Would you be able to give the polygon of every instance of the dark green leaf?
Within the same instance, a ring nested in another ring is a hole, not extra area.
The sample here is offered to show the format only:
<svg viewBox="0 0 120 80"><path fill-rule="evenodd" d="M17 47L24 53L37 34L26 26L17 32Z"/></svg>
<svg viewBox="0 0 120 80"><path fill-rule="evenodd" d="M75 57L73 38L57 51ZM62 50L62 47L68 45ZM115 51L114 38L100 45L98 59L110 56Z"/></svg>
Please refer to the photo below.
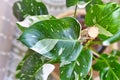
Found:
<svg viewBox="0 0 120 80"><path fill-rule="evenodd" d="M78 0L66 0L66 6L69 7L76 5L78 2Z"/></svg>
<svg viewBox="0 0 120 80"><path fill-rule="evenodd" d="M100 71L100 76L101 80L119 80L120 78L120 65L117 60L117 59L112 56L109 56L105 54L103 54L97 61L95 65L93 67L94 69Z"/></svg>
<svg viewBox="0 0 120 80"><path fill-rule="evenodd" d="M50 60L46 58L35 52L31 50L29 50L24 58L20 63L17 68L17 70L16 77L20 79L21 80L47 80L48 75L53 71L54 67L53 65L46 63Z"/></svg>
<svg viewBox="0 0 120 80"><path fill-rule="evenodd" d="M23 32L29 27L37 22L46 20L55 19L56 19L56 18L50 15L41 15L37 16L30 16L26 17L24 21L18 22L17 21L17 25L22 32Z"/></svg>
<svg viewBox="0 0 120 80"><path fill-rule="evenodd" d="M74 18L68 17L65 18L52 20L47 20L38 22L29 27L28 29L24 31L22 35L20 36L19 40L28 47L37 52L51 59L58 59L63 62L65 63L66 62L70 62L76 60L76 59L79 55L82 49L82 47L79 40L78 41L80 31L80 27L79 22L77 22Z"/></svg>
<svg viewBox="0 0 120 80"><path fill-rule="evenodd" d="M108 37L112 36L117 33L120 29L120 22L119 24L120 20L120 8L118 4L112 3L106 3L108 4L103 4L99 5L101 4L96 4L92 6L90 10L88 11L86 15L86 19L85 21L88 27L89 26L94 26L94 25L98 27L99 29L99 33L104 35L106 36L110 36Z"/></svg>
<svg viewBox="0 0 120 80"><path fill-rule="evenodd" d="M76 5L80 3L84 3L89 1L91 0L66 0L66 6L69 7Z"/></svg>
<svg viewBox="0 0 120 80"><path fill-rule="evenodd" d="M86 49L82 50L82 51L79 56L76 60L76 61L71 62L70 64L64 65L61 64L61 69L60 67L61 74L60 72L61 76L60 74L61 78L60 76L61 80L81 80L86 77L91 67L92 63L92 52L89 50Z"/></svg>
<svg viewBox="0 0 120 80"><path fill-rule="evenodd" d="M15 2L14 6L13 7L13 12L16 18L20 21L25 20L23 19L29 15L32 15L30 16L35 15L43 15L48 14L48 12L46 6L41 2L39 2L35 0L21 0L23 1L19 1Z"/></svg>

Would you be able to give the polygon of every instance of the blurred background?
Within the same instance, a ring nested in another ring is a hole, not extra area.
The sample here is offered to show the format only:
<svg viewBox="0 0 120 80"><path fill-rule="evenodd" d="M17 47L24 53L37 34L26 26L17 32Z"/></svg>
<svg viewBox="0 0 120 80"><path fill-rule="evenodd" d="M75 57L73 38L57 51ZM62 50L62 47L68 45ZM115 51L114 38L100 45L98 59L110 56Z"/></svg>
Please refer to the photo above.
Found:
<svg viewBox="0 0 120 80"><path fill-rule="evenodd" d="M16 67L21 59L22 59L25 54L25 52L27 49L26 47L22 45L19 41L17 41L18 36L19 38L20 32L16 26L16 21L17 21L13 15L12 11L12 7L14 2L18 0L1 0L0 3L0 80L16 80L14 76L16 68ZM70 7L68 10L65 5L65 0L42 0L47 6L49 13L55 16L58 16L59 14L59 17L66 15L69 15L69 12L70 12L71 13L70 11L74 10L74 7ZM119 3L120 1L120 0L103 0L106 2L113 1ZM67 11L69 10L69 11L68 13ZM83 12L82 12L83 14L85 13Z"/></svg>

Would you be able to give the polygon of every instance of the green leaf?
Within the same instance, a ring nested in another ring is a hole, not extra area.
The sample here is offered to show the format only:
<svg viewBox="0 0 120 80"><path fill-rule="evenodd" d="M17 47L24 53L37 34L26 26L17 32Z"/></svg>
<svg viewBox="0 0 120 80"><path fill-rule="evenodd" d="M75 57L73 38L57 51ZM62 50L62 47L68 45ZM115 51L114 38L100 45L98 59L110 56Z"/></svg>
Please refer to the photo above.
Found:
<svg viewBox="0 0 120 80"><path fill-rule="evenodd" d="M117 33L113 36L103 42L103 45L107 46L115 42L120 41L120 32Z"/></svg>
<svg viewBox="0 0 120 80"><path fill-rule="evenodd" d="M120 22L119 24L120 20L120 6L118 4L112 3L109 3L105 4L96 4L92 6L91 6L90 10L87 11L85 22L87 25L88 26L94 26L94 25L99 28L100 32L100 34L111 37L113 35L117 33L120 29ZM105 31L102 31L103 30Z"/></svg>
<svg viewBox="0 0 120 80"><path fill-rule="evenodd" d="M120 58L120 51L118 50L113 50L111 53L112 56L119 56Z"/></svg>
<svg viewBox="0 0 120 80"><path fill-rule="evenodd" d="M88 75L82 80L93 80L91 76L89 75Z"/></svg>
<svg viewBox="0 0 120 80"><path fill-rule="evenodd" d="M68 63L72 61L76 60L76 59L79 55L82 49L82 44L81 46L79 39L78 41L80 30L80 26L79 22L74 19L75 18L70 17L66 17L66 18L50 20L41 21L34 24L24 31L22 35L20 36L19 40L28 47L33 50L51 59L56 59L61 61L65 63L65 62L67 63L68 61Z"/></svg>
<svg viewBox="0 0 120 80"><path fill-rule="evenodd" d="M90 50L84 49L83 49L79 56L76 60L77 61L74 61L69 64L65 65L61 65L60 69L61 73L60 72L61 75L60 76L61 80L80 80L86 77L91 67L92 63L92 52Z"/></svg>
<svg viewBox="0 0 120 80"><path fill-rule="evenodd" d="M120 51L118 50L114 50L112 51L111 51L110 55L111 59L113 59L117 61L119 63L120 63L120 59L119 61L120 57Z"/></svg>
<svg viewBox="0 0 120 80"><path fill-rule="evenodd" d="M66 0L66 6L69 7L76 5L78 2L78 0Z"/></svg>
<svg viewBox="0 0 120 80"><path fill-rule="evenodd" d="M101 0L89 0L91 1L87 4L86 8L86 12L90 11L93 5L97 4L101 4L99 5L103 4L103 1Z"/></svg>
<svg viewBox="0 0 120 80"><path fill-rule="evenodd" d="M23 32L29 27L37 22L46 20L55 19L56 19L56 18L50 15L40 15L38 16L30 16L26 17L24 21L18 22L16 23L20 30Z"/></svg>
<svg viewBox="0 0 120 80"><path fill-rule="evenodd" d="M100 35L101 34L107 36L113 36L113 34L108 31L104 28L99 25L95 25L98 27Z"/></svg>
<svg viewBox="0 0 120 80"><path fill-rule="evenodd" d="M89 1L91 0L66 0L66 6L69 7L76 5L80 3L84 3Z"/></svg>
<svg viewBox="0 0 120 80"><path fill-rule="evenodd" d="M86 11L87 13L85 17L85 22L87 25L88 26L92 26L94 24L92 19L94 16L92 13L93 10L92 9L93 6L97 4L103 5L102 4L104 3L100 0L92 0L87 4L86 9Z"/></svg>
<svg viewBox="0 0 120 80"><path fill-rule="evenodd" d="M16 77L20 79L21 80L47 80L47 78L52 71L53 71L54 67L53 65L48 63L49 59L44 57L37 53L31 50L28 50L28 51L24 58L20 63L17 68L17 70Z"/></svg>
<svg viewBox="0 0 120 80"><path fill-rule="evenodd" d="M103 54L97 61L93 67L94 69L100 71L100 76L101 80L120 80L120 65L117 60L117 59L112 56L113 57L108 56L107 54Z"/></svg>
<svg viewBox="0 0 120 80"><path fill-rule="evenodd" d="M35 0L21 0L23 1L18 1L14 3L13 8L13 13L18 20L20 21L25 20L23 19L30 15L32 16L33 15L44 15L48 14L48 12L46 6L41 2L39 2Z"/></svg>

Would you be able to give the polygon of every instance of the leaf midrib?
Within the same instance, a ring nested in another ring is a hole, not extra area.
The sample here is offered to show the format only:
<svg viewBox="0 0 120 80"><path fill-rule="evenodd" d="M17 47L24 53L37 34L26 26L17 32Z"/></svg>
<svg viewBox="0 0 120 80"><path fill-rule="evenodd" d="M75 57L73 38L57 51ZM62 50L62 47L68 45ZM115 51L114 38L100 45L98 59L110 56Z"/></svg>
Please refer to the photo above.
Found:
<svg viewBox="0 0 120 80"><path fill-rule="evenodd" d="M119 79L112 69L108 62L107 61L104 57L101 57L109 67L110 70L116 78L118 80L119 80Z"/></svg>
<svg viewBox="0 0 120 80"><path fill-rule="evenodd" d="M59 41L72 42L80 42L84 40L80 40L74 39L75 40L69 39L41 39L44 40L49 40L47 41L51 40L55 41L53 40ZM40 39L39 41L41 41Z"/></svg>

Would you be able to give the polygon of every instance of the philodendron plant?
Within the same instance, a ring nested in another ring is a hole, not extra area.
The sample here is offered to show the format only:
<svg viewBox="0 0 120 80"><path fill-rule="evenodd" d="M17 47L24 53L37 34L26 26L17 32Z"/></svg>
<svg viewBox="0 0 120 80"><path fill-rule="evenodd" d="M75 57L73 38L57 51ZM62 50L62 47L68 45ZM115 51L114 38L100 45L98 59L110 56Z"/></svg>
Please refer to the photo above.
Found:
<svg viewBox="0 0 120 80"><path fill-rule="evenodd" d="M111 44L120 40L120 5L112 2L108 3L104 3L100 0L66 0L66 7L76 6L75 7L75 12L73 17L56 18L55 16L49 15L46 6L41 1L35 0L22 0L16 2L13 7L13 12L15 16L20 22L17 22L17 26L18 26L22 33L18 39L20 41L26 46L28 47L28 50L25 56L18 66L16 72L16 77L20 80L47 80L49 74L54 70L55 66L53 65L57 63L61 65L59 66L60 72L60 80L90 80L94 79L93 76L93 70L95 70L99 72L99 74L100 80L120 80L120 60L119 62L120 52L117 50L113 50L107 54L106 53L108 52L104 52L104 49ZM86 12L85 17L85 25L87 26L84 30L81 25L76 18L77 8L82 5L84 4ZM103 48L99 50L95 47L98 47Z"/></svg>

